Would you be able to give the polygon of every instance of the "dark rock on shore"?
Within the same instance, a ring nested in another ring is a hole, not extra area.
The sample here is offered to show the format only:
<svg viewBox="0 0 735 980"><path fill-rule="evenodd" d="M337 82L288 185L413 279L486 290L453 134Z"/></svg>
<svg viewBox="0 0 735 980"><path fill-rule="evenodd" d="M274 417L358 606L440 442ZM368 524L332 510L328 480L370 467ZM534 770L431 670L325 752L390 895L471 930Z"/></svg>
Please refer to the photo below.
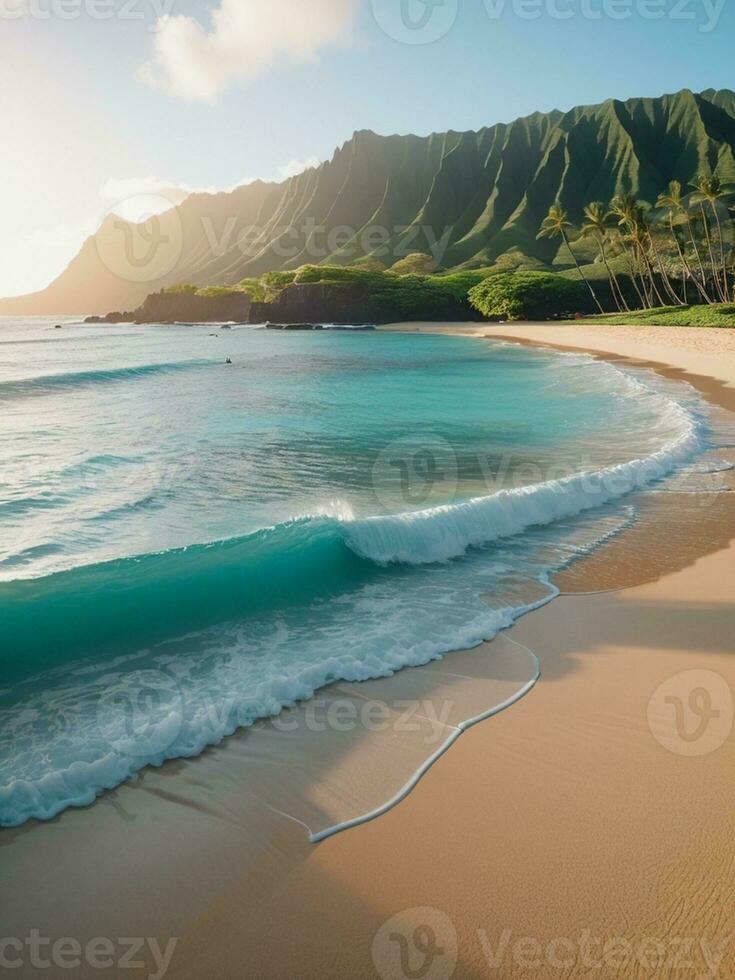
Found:
<svg viewBox="0 0 735 980"><path fill-rule="evenodd" d="M456 300L446 296L439 302L435 296L426 295L422 300L416 300L407 309L405 293L401 288L401 280L396 278L394 291L379 293L366 283L329 281L323 282L295 283L285 286L273 303L253 302L250 311L250 322L294 325L333 324L337 325L380 324L408 320L476 320L481 318L464 296Z"/></svg>
<svg viewBox="0 0 735 980"><path fill-rule="evenodd" d="M464 292L457 293L441 288L427 278L425 286L417 288L411 277L376 277L375 281L334 281L288 283L271 302L253 302L246 291L233 289L208 295L197 292L195 288L163 291L150 294L136 311L86 318L88 323L188 324L203 323L242 323L267 324L270 329L307 330L323 329L324 324L339 326L372 325L407 320L474 320L482 318L470 305Z"/></svg>
<svg viewBox="0 0 735 980"><path fill-rule="evenodd" d="M132 312L115 312L102 316L91 316L86 318L85 323L113 324L126 322L140 324L212 323L233 322L245 323L249 321L251 302L247 293L235 292L213 296L199 295L195 293L161 292L151 293L139 308Z"/></svg>
<svg viewBox="0 0 735 980"><path fill-rule="evenodd" d="M109 313L104 316L87 316L83 322L87 324L108 324L131 323L135 322L136 313L130 312L116 312Z"/></svg>
<svg viewBox="0 0 735 980"><path fill-rule="evenodd" d="M187 293L167 292L151 293L133 315L137 323L160 323L195 322L201 323L232 322L248 322L251 303L250 298L246 292L235 292L212 296Z"/></svg>

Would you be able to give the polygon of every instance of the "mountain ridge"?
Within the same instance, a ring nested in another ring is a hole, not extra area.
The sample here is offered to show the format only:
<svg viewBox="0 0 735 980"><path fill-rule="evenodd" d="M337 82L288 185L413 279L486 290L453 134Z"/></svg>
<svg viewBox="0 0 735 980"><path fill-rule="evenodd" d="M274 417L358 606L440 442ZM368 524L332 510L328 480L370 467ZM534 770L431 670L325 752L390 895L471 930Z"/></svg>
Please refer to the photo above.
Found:
<svg viewBox="0 0 735 980"><path fill-rule="evenodd" d="M501 263L509 267L548 268L557 260L559 243L536 240L537 229L550 204L559 199L573 221L580 219L584 205L627 192L652 204L673 178L687 186L700 170L716 172L726 181L735 181L735 92L728 89L684 90L658 97L640 97L532 114L472 131L450 131L426 135L379 135L368 129L358 130L335 150L330 160L279 183L258 180L225 193L194 193L148 226L135 225L109 214L57 279L42 291L0 301L0 313L102 313L139 306L148 294L178 282L233 285L245 278L316 263L346 264L377 259L387 266L413 252L425 252L446 269L475 268Z"/></svg>

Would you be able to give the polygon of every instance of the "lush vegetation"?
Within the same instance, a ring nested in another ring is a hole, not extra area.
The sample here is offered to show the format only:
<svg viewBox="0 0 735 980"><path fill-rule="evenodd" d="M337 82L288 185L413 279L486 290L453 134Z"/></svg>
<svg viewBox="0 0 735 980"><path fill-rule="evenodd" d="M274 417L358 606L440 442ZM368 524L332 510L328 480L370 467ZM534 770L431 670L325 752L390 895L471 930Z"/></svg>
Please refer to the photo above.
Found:
<svg viewBox="0 0 735 980"><path fill-rule="evenodd" d="M655 208L624 194L614 197L608 206L596 201L584 207L584 221L575 227L559 201L551 205L538 233L539 239L558 239L569 268L553 272L524 268L524 263L495 262L492 266L444 273L430 271L435 264L427 253L412 253L388 270L377 260L363 259L352 265L306 264L295 270L267 272L232 285L200 287L185 283L170 287L164 292L218 298L246 292L254 303L270 304L276 317L284 290L299 289L303 309L316 318L330 309L346 310L374 321L432 319L555 319L600 313L592 322L735 326L735 254L725 232L731 190L716 175L699 175L687 194L676 180L657 199Z"/></svg>
<svg viewBox="0 0 735 980"><path fill-rule="evenodd" d="M219 297L246 292L254 303L274 304L273 311L259 310L261 315L279 317L278 302L285 289L301 287L303 292L313 292L314 298L304 297L305 309L317 311L342 295L347 303L356 309L357 314L369 321L432 319L466 319L479 318L468 299L468 292L488 275L489 269L481 269L445 274L398 274L393 270L384 270L370 263L351 267L328 265L305 265L295 271L269 272L258 278L244 279L235 286L215 286L199 288L190 284L181 284L167 288L164 293L212 297ZM326 314L314 312L315 317ZM324 293L323 287L327 287L328 295Z"/></svg>
<svg viewBox="0 0 735 980"><path fill-rule="evenodd" d="M524 272L501 273L488 277L469 291L469 302L484 316L490 319L512 320L521 319L546 319L566 316L589 308L589 297L583 284L551 273L529 271Z"/></svg>
<svg viewBox="0 0 735 980"><path fill-rule="evenodd" d="M584 223L576 231L578 240L592 240L606 274L608 292L613 304L606 309L592 281L585 275L573 245L574 228L561 204L555 201L541 224L539 238L560 239L600 314L614 310L627 313L634 309L654 310L670 305L684 309L694 303L709 305L735 303L735 258L731 238L725 231L729 226L733 187L724 183L717 174L699 173L686 192L678 180L671 181L666 191L659 194L654 208L626 193L615 196L607 206L598 201L584 206ZM621 277L615 269L624 268L627 282L633 287L637 301L621 283Z"/></svg>
<svg viewBox="0 0 735 980"><path fill-rule="evenodd" d="M197 287L196 285L185 283L181 283L161 289L161 292L166 295L189 295L200 296L211 298L234 295L246 291L240 285L236 286L231 286L215 285L203 287Z"/></svg>
<svg viewBox="0 0 735 980"><path fill-rule="evenodd" d="M664 307L632 312L634 313L596 316L579 322L588 324L650 325L673 326L716 327L735 328L735 305L727 304L703 304L689 307Z"/></svg>
<svg viewBox="0 0 735 980"><path fill-rule="evenodd" d="M391 272L397 275L427 275L437 271L439 264L431 255L420 252L414 252L401 259L392 264Z"/></svg>
<svg viewBox="0 0 735 980"><path fill-rule="evenodd" d="M399 275L392 271L379 271L372 269L323 265L306 265L297 270L293 280L294 286L312 284L327 285L334 289L360 289L365 294L365 318L383 323L388 320L445 319L472 318L475 314L468 300L468 291L487 276L488 270L473 270L444 275L413 274Z"/></svg>

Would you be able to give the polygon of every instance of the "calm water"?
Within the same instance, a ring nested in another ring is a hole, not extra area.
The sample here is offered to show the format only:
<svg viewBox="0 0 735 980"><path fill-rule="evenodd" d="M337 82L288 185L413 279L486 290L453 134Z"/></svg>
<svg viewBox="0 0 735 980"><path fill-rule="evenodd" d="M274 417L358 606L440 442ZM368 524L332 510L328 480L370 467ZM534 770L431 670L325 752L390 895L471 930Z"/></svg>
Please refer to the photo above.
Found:
<svg viewBox="0 0 735 980"><path fill-rule="evenodd" d="M548 575L635 518L626 494L696 462L708 447L707 413L694 392L587 358L448 337L333 331L306 334L204 327L90 327L69 322L0 320L0 410L3 461L0 476L0 601L1 653L0 824L11 825L87 802L147 764L198 753L239 728L309 695L328 681L373 678L482 641L552 592Z"/></svg>

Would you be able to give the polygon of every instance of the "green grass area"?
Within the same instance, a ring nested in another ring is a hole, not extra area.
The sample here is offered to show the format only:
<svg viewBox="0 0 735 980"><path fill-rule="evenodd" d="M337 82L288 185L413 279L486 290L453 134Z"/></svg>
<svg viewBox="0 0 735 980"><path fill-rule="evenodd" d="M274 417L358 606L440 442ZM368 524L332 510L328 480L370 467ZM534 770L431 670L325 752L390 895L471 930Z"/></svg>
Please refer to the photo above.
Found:
<svg viewBox="0 0 735 980"><path fill-rule="evenodd" d="M702 305L686 307L663 307L650 310L643 310L630 313L590 317L576 322L589 325L607 324L612 325L650 325L735 328L735 305L716 304L718 305Z"/></svg>

